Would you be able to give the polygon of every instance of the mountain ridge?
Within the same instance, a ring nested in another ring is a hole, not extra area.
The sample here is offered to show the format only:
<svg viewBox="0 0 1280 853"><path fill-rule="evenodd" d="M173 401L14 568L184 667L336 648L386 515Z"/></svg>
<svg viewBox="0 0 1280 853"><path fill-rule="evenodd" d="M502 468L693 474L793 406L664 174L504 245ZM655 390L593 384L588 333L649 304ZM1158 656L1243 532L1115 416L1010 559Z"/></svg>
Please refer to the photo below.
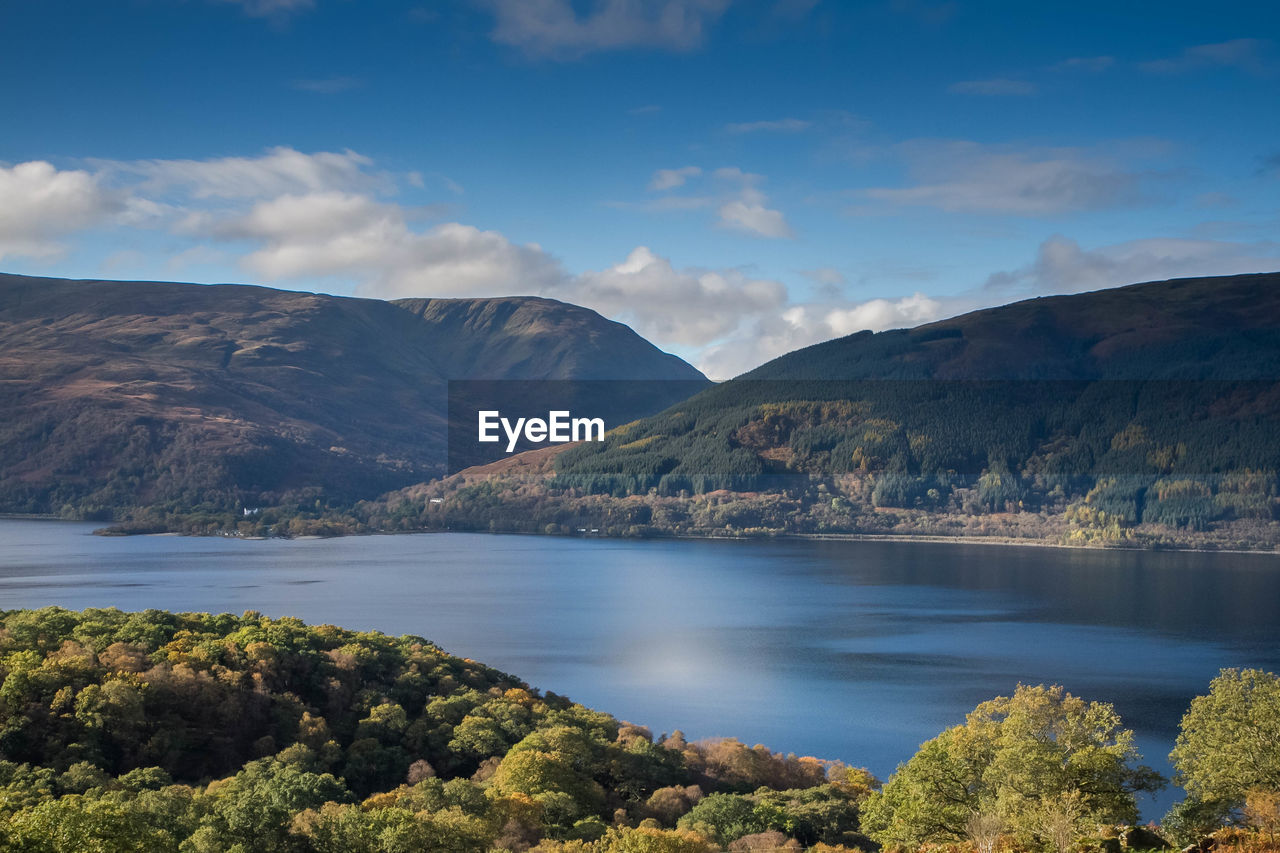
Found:
<svg viewBox="0 0 1280 853"><path fill-rule="evenodd" d="M740 379L780 379L779 368L806 357L831 353L856 344L865 352L827 367L840 371L839 378L920 378L926 365L944 369L927 378L950 379L1052 378L1063 379L1094 379L1109 375L1094 361L1102 355L1101 366L1118 367L1120 359L1142 348L1183 342L1214 322L1230 332L1264 332L1280 324L1280 272L1229 276L1180 278L1070 294L1034 297L998 306L983 308L913 327L874 333L865 331L819 343L782 355L735 378ZM894 345L920 358L900 376L888 375L881 362L870 361L881 368L874 376L861 361L868 356L890 359L897 354ZM1047 362L1034 360L1033 334L1061 344L1070 341L1076 345ZM943 357L971 347L975 339L987 348L970 362L942 362ZM1154 379L1152 365L1143 362L1110 378ZM1087 323L1104 324L1092 341L1071 338L1071 323L1078 327ZM1177 366L1185 368L1196 359L1203 360L1204 353L1183 353ZM803 378L803 372L793 370L787 378ZM1104 341L1110 345L1096 352ZM1027 375L1035 367L1039 375Z"/></svg>
<svg viewBox="0 0 1280 853"><path fill-rule="evenodd" d="M1280 537L1280 272L1251 275L1181 279L1011 303L908 329L859 333L797 350L610 434L604 443L568 447L525 464L476 469L389 495L369 513L369 527L413 526L570 532L585 527L623 535L762 535L826 533L1009 537L1069 544L1276 548Z"/></svg>
<svg viewBox="0 0 1280 853"><path fill-rule="evenodd" d="M488 300L381 300L279 290L257 286L56 279L0 274L0 400L8 414L0 439L0 507L8 511L85 513L106 517L122 507L159 503L188 508L294 497L351 500L442 473L444 462L447 382L452 379L581 379L611 375L706 383L701 373L620 325L582 307L538 297L506 297ZM468 310L490 315L483 324L461 322Z"/></svg>

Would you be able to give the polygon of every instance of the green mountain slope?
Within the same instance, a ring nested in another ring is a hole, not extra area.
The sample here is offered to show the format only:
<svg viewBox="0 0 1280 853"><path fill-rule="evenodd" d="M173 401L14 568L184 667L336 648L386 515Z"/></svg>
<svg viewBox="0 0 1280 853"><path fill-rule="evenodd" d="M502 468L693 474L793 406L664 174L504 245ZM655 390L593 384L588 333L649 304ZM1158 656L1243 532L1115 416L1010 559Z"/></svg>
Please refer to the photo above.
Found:
<svg viewBox="0 0 1280 853"><path fill-rule="evenodd" d="M706 382L699 372L675 357L661 352L626 327L583 308L542 298L386 301L328 296L248 286L63 280L0 274L0 511L67 512L106 516L128 506L233 508L243 502L350 500L441 474L444 467L447 382L452 379L644 379ZM645 401L652 413L688 394L673 382L670 396Z"/></svg>
<svg viewBox="0 0 1280 853"><path fill-rule="evenodd" d="M480 484L473 475L444 483L431 495L449 497L431 519L456 527L482 523L495 493L518 499L534 481L545 491L506 517L527 518L529 529L592 527L625 532L862 532L994 534L1077 541L1134 542L1143 537L1185 542L1213 531L1257 544L1280 542L1276 521L1280 430L1280 274L1169 281L1021 302L907 330L858 334L796 351L611 434L606 443L571 447L521 471L522 491L500 470Z"/></svg>

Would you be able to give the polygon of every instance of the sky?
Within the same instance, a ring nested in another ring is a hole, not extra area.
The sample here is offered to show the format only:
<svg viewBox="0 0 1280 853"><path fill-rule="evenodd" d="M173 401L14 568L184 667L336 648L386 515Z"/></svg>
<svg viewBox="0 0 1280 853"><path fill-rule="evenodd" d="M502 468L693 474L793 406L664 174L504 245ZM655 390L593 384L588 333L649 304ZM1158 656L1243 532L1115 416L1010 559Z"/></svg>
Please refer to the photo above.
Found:
<svg viewBox="0 0 1280 853"><path fill-rule="evenodd" d="M362 297L542 295L591 307L723 379L792 349L861 330L902 327L1024 298L1168 278L1280 270L1280 4L1256 2L974 2L967 0L163 0L9 0L0 4L0 271L65 277L248 283Z"/></svg>

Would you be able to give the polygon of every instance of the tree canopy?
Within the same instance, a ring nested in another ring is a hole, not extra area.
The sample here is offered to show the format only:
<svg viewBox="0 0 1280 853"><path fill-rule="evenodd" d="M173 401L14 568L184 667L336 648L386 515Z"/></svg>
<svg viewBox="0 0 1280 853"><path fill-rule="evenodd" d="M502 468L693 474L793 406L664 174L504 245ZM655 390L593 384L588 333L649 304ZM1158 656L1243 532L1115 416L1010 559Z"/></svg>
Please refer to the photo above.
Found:
<svg viewBox="0 0 1280 853"><path fill-rule="evenodd" d="M1280 791L1280 677L1257 669L1225 669L1211 682L1209 695L1196 697L1181 722L1181 731L1170 759L1177 772L1175 780L1186 789L1192 798L1202 801L1218 801L1233 806L1241 805L1250 789Z"/></svg>
<svg viewBox="0 0 1280 853"><path fill-rule="evenodd" d="M882 844L914 845L965 839L974 813L995 816L1006 830L1033 842L1044 841L1047 812L1065 811L1096 823L1132 822L1138 818L1134 792L1156 790L1164 781L1151 769L1140 765L1131 730L1123 729L1113 706L1072 696L1061 687L1019 686L1013 695L983 702L960 724L924 744L915 756L899 767L882 789L871 796L863 812L863 830Z"/></svg>

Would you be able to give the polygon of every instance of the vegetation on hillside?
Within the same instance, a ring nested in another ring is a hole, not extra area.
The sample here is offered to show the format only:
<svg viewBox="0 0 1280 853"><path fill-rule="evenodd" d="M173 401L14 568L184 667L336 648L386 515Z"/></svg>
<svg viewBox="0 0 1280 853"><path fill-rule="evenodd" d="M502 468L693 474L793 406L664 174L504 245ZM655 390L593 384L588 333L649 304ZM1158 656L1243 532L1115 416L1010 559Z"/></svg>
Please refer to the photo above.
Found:
<svg viewBox="0 0 1280 853"><path fill-rule="evenodd" d="M1267 673L1226 671L1189 710L1173 761L1192 798L1172 812L1163 830L1135 828L1134 794L1162 781L1140 761L1112 706L1078 699L1058 688L1027 687L979 706L964 723L927 742L884 783L841 763L778 754L729 739L690 743L678 732L661 736L529 686L475 662L451 657L421 637L394 637L262 616L49 609L0 613L0 850L48 853L99 851L396 853L414 851L534 851L572 853L707 853L711 851L933 849L954 853L1113 852L1167 846L1165 839L1246 852L1272 850L1280 818L1280 777L1273 759L1280 733L1280 679Z"/></svg>
<svg viewBox="0 0 1280 853"><path fill-rule="evenodd" d="M447 386L449 380L685 380L642 383L649 396L591 385L583 404L628 418L659 411L707 383L698 371L622 326L584 308L542 298L376 300L329 296L249 286L66 280L0 275L0 473L0 512L59 514L68 518L105 519L227 516L257 507L276 507L287 514L317 513L445 473Z"/></svg>
<svg viewBox="0 0 1280 853"><path fill-rule="evenodd" d="M794 352L653 416L613 431L604 443L586 443L562 451L538 470L490 468L428 486L398 491L351 514L356 523L370 529L495 529L573 533L583 527L620 535L666 534L749 535L846 533L1006 537L1084 545L1277 548L1280 538L1280 274L1168 282L1018 303L908 330L860 334Z"/></svg>

